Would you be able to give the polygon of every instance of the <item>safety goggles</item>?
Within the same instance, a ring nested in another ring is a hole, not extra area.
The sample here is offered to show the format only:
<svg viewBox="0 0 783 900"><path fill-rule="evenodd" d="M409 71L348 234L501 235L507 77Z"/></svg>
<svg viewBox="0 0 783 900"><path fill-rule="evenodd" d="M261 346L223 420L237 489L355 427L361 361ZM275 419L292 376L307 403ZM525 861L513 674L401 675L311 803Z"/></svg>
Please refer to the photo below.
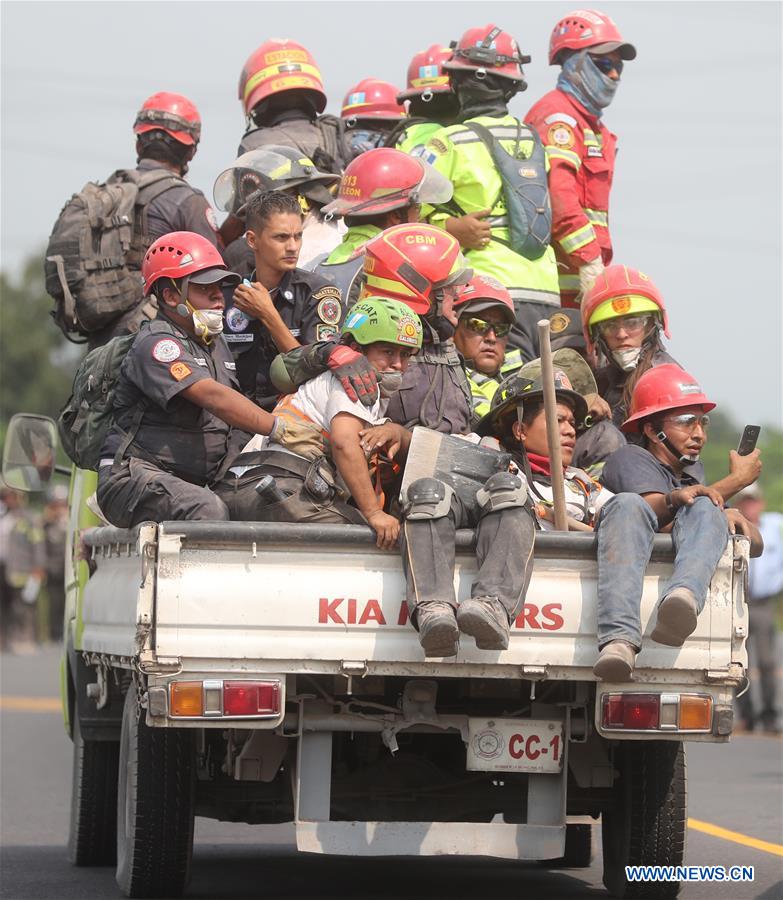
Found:
<svg viewBox="0 0 783 900"><path fill-rule="evenodd" d="M591 56L591 59L596 66L603 74L608 75L614 70L620 77L624 68L624 64L622 60L615 61L611 57L605 56Z"/></svg>
<svg viewBox="0 0 783 900"><path fill-rule="evenodd" d="M705 432L708 428L710 423L710 417L706 414L699 415L691 413L678 414L680 415L667 416L664 420L666 422L688 431L693 431L698 423Z"/></svg>
<svg viewBox="0 0 783 900"><path fill-rule="evenodd" d="M636 334L646 329L651 321L650 315L638 315L634 316L627 316L609 320L599 323L598 327L601 334L605 336L610 335L616 335L619 331L623 330L630 334Z"/></svg>
<svg viewBox="0 0 783 900"><path fill-rule="evenodd" d="M497 338L505 338L509 333L512 326L508 323L502 323L490 322L474 316L459 320L465 322L466 327L472 332L479 335L484 336L491 330L493 330Z"/></svg>

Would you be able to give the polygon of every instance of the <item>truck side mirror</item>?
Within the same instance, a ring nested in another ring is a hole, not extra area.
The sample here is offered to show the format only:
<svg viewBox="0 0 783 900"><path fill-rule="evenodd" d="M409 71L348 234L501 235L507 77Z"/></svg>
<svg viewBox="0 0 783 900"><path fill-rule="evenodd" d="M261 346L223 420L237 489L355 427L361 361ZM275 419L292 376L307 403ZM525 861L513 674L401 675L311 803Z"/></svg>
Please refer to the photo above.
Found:
<svg viewBox="0 0 783 900"><path fill-rule="evenodd" d="M53 420L43 416L27 414L16 414L11 418L5 438L2 465L2 477L5 484L12 489L27 492L34 492L43 490L49 482L54 474L56 462L57 430Z"/></svg>

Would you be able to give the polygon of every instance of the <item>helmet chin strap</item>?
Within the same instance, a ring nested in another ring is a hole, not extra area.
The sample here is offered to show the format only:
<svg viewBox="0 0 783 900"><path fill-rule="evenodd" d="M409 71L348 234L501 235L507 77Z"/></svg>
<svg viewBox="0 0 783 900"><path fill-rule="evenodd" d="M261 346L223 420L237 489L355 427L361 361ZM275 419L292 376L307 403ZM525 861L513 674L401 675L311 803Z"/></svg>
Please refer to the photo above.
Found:
<svg viewBox="0 0 783 900"><path fill-rule="evenodd" d="M206 326L193 315L196 311L190 304L187 298L187 294L189 282L189 275L183 278L181 289L178 291L181 299L175 309L178 315L184 318L190 318L195 331L196 337L206 345L211 344L212 338ZM172 283L176 290L176 284L172 278Z"/></svg>
<svg viewBox="0 0 783 900"><path fill-rule="evenodd" d="M699 461L699 454L691 455L680 454L662 429L656 433L656 437L663 446L683 465L689 465Z"/></svg>

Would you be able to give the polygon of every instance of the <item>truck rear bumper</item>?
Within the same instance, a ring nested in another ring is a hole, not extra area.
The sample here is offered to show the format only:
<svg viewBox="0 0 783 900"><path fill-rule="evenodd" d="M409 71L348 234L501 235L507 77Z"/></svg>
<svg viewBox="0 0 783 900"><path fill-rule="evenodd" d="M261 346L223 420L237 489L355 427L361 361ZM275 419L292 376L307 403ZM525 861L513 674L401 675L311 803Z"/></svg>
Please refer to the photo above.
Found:
<svg viewBox="0 0 783 900"><path fill-rule="evenodd" d="M366 856L437 856L444 855L481 856L520 860L554 859L563 855L566 825L534 825L498 823L410 822L345 821L339 822L311 822L301 821L296 824L296 844L299 851L335 855Z"/></svg>

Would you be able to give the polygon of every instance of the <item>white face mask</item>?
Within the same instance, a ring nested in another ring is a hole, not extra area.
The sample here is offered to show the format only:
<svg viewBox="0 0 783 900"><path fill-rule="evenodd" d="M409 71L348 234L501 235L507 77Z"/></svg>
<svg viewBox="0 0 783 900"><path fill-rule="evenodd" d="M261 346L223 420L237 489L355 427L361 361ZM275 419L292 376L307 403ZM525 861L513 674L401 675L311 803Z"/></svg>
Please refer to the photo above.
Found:
<svg viewBox="0 0 783 900"><path fill-rule="evenodd" d="M197 337L207 342L223 332L223 315L222 310L206 309L195 310L188 304L190 309L194 326Z"/></svg>
<svg viewBox="0 0 783 900"><path fill-rule="evenodd" d="M380 372L377 373L379 387L380 396L386 399L399 390L402 381L403 373L395 370L390 371Z"/></svg>
<svg viewBox="0 0 783 900"><path fill-rule="evenodd" d="M623 371L628 372L632 371L636 368L643 348L638 348L633 348L611 351L612 358L615 362Z"/></svg>

